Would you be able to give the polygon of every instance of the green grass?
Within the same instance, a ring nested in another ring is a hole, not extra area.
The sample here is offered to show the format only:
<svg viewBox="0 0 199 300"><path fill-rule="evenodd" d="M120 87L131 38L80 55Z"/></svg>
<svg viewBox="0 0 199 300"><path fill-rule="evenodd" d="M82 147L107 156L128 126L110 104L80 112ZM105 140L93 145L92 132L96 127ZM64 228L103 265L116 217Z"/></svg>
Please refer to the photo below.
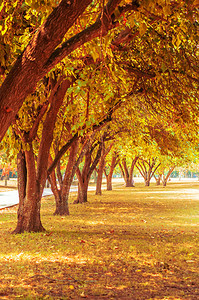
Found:
<svg viewBox="0 0 199 300"><path fill-rule="evenodd" d="M135 188L125 188L121 185L117 184L112 192L104 191L102 196L95 196L93 192L89 192L89 203L81 205L70 205L70 216L64 217L52 216L55 208L53 197L46 197L42 202L42 222L47 231L43 233L14 235L9 234L16 227L16 207L0 211L0 299L142 299L195 299L199 298L199 204L199 183L178 183L170 183L166 188L154 186L146 187L139 183ZM73 196L71 196L71 203L74 201Z"/></svg>

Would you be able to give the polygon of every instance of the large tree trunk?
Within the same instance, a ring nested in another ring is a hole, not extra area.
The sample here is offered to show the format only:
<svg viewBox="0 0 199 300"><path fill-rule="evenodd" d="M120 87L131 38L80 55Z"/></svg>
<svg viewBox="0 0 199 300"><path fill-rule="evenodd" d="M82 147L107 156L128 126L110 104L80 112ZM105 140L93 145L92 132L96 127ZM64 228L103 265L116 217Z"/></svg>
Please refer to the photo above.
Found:
<svg viewBox="0 0 199 300"><path fill-rule="evenodd" d="M26 231L29 232L36 232L45 231L41 223L40 212L41 199L39 186L36 180L36 174L34 156L31 145L30 146L30 151L25 150L25 158L22 152L19 153L17 162L19 174L21 176L19 179L19 198L18 219L17 226L13 233L22 233Z"/></svg>
<svg viewBox="0 0 199 300"><path fill-rule="evenodd" d="M44 122L43 127L42 136L39 148L39 152L38 155L36 164L35 162L35 157L33 149L32 142L36 134L36 130L33 130L34 126L30 132L24 133L23 138L26 145L25 155L25 159L27 172L27 178L26 183L23 184L26 186L25 196L20 195L21 200L19 204L18 217L17 227L14 232L17 233L21 233L25 231L30 232L39 232L44 230L43 225L42 227L40 216L40 212L41 200L47 177L47 172L49 155L50 149L53 139L53 133L58 111L62 103L67 89L72 83L68 80L63 80L60 85L55 86L52 91L52 95L55 101L52 102L49 109ZM20 170L19 174L22 174L22 178L18 180L24 180L24 176ZM23 159L21 159L21 163L23 163Z"/></svg>

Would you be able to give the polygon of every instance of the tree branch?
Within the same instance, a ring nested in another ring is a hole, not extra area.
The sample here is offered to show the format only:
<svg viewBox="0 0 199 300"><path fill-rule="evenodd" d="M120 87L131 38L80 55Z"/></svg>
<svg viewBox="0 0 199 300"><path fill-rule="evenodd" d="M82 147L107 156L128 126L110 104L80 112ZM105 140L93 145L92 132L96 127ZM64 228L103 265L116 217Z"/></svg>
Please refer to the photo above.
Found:
<svg viewBox="0 0 199 300"><path fill-rule="evenodd" d="M47 72L55 65L68 55L70 53L85 43L90 41L95 38L100 36L102 33L102 35L106 35L108 31L116 26L115 17L114 12L116 8L121 1L122 0L109 0L102 13L98 17L95 23L91 25L82 31L65 42L59 47L54 51L44 66ZM127 5L123 7L119 7L118 11L120 12L120 15L124 12L128 10L135 10L135 6L133 5Z"/></svg>

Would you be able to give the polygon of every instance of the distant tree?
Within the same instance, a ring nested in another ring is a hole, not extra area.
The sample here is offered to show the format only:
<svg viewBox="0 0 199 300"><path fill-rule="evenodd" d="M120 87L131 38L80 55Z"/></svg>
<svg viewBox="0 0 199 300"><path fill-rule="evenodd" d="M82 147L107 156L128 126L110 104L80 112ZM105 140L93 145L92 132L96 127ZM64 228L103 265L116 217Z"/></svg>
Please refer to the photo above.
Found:
<svg viewBox="0 0 199 300"><path fill-rule="evenodd" d="M107 186L107 190L110 191L112 190L112 179L114 171L116 167L119 162L119 153L118 155L117 151L112 151L109 159L106 164L104 169L104 173L106 178Z"/></svg>

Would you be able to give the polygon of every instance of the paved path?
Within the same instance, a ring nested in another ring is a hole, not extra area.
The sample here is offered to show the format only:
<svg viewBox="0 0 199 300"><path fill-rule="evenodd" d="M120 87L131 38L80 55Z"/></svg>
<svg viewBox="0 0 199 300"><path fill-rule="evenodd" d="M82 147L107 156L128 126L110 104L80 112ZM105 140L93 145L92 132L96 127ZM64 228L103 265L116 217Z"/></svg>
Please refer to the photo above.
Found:
<svg viewBox="0 0 199 300"><path fill-rule="evenodd" d="M19 203L18 189L15 190L2 192L0 192L0 209L1 209L15 205ZM43 193L43 197L44 196L52 195L52 192L50 188L45 188ZM70 190L70 192L77 192L77 186L72 186ZM95 186L91 186L90 188L89 186L89 190L95 190Z"/></svg>
<svg viewBox="0 0 199 300"><path fill-rule="evenodd" d="M0 192L0 209L12 206L18 204L19 202L18 190L14 190L10 191ZM51 189L49 188L44 190L43 196L51 195L52 193Z"/></svg>

